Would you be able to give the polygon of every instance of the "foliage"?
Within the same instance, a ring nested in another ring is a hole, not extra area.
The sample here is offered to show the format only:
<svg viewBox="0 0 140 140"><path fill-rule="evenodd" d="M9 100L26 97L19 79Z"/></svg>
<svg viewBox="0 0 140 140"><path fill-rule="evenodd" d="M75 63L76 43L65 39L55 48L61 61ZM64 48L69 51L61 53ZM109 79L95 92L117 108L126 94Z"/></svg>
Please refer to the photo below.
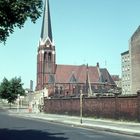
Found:
<svg viewBox="0 0 140 140"><path fill-rule="evenodd" d="M14 77L16 78L12 78L9 82L5 77L3 80L1 84L0 85L0 97L4 99L8 99L6 100L10 103L15 103L13 102L17 99L18 95L25 95L25 91L22 86L24 85L21 83L21 78Z"/></svg>
<svg viewBox="0 0 140 140"><path fill-rule="evenodd" d="M10 91L10 82L5 78L4 77L3 81L0 86L0 97L4 99L7 99L9 97Z"/></svg>
<svg viewBox="0 0 140 140"><path fill-rule="evenodd" d="M0 0L0 43L3 42L5 43L6 40L9 35L14 32L14 27L18 27L21 28L24 26L25 20L26 22L29 17L33 23L35 23L37 19L41 16L42 10L42 0Z"/></svg>

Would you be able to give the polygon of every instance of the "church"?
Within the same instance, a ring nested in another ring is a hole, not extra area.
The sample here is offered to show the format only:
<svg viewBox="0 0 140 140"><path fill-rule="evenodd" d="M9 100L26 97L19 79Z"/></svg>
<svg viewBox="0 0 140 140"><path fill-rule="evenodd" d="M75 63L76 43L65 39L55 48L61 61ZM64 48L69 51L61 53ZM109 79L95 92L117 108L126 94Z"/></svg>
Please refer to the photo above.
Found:
<svg viewBox="0 0 140 140"><path fill-rule="evenodd" d="M98 62L96 66L88 66L88 64L80 65L58 65L56 62L56 51L55 46L53 40L52 33L51 20L49 4L49 0L45 0L44 10L43 17L41 32L41 34L38 48L37 59L37 74L36 91L40 91L46 88L48 91L48 96L53 97L62 97L71 96L78 97L81 91L86 96L91 96L95 94L96 93L106 93L111 89L117 88L116 87L116 85L111 76L106 68L100 68L99 64Z"/></svg>

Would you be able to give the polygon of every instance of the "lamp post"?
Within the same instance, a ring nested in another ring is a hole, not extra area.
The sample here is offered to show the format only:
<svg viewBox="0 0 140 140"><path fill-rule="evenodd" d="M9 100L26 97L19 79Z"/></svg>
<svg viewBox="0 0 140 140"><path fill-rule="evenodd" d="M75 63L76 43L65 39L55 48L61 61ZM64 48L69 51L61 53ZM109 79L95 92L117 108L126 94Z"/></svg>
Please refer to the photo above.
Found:
<svg viewBox="0 0 140 140"><path fill-rule="evenodd" d="M20 94L18 94L17 99L17 112L19 112L19 106L20 102L19 104L20 100Z"/></svg>
<svg viewBox="0 0 140 140"><path fill-rule="evenodd" d="M82 123L83 110L83 94L81 89L80 91L80 122L82 125L83 121Z"/></svg>

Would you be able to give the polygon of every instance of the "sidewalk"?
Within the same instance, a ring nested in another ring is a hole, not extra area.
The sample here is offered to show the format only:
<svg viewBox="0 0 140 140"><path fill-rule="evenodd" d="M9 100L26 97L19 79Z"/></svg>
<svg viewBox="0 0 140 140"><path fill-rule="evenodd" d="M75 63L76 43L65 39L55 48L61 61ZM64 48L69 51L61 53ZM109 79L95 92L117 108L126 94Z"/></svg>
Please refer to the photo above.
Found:
<svg viewBox="0 0 140 140"><path fill-rule="evenodd" d="M9 114L11 115L15 115L19 117L21 117L37 119L47 120L48 121L62 124L66 124L74 126L86 128L105 131L111 132L124 134L138 136L140 137L140 123L129 122L125 122L112 120L101 119L87 118L83 117L82 120L82 125L80 122L80 117L71 116L61 115L52 114L38 113L29 113L26 111L25 113L24 111L18 112L15 111L15 112L9 110Z"/></svg>

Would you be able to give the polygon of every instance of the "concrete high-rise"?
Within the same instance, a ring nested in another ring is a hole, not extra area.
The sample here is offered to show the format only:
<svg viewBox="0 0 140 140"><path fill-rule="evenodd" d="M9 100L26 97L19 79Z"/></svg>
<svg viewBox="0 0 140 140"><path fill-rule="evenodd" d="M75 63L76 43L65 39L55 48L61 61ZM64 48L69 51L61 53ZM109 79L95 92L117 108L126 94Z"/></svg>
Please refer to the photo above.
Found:
<svg viewBox="0 0 140 140"><path fill-rule="evenodd" d="M129 51L130 50L126 51L122 53L121 52L121 57L122 71L122 94L126 94L124 95L129 94L130 94L130 85L131 87L130 80L130 55Z"/></svg>
<svg viewBox="0 0 140 140"><path fill-rule="evenodd" d="M139 26L132 36L130 40L130 54L131 62L130 60L131 66L131 92L132 94L136 94L139 89L140 91L140 26Z"/></svg>

